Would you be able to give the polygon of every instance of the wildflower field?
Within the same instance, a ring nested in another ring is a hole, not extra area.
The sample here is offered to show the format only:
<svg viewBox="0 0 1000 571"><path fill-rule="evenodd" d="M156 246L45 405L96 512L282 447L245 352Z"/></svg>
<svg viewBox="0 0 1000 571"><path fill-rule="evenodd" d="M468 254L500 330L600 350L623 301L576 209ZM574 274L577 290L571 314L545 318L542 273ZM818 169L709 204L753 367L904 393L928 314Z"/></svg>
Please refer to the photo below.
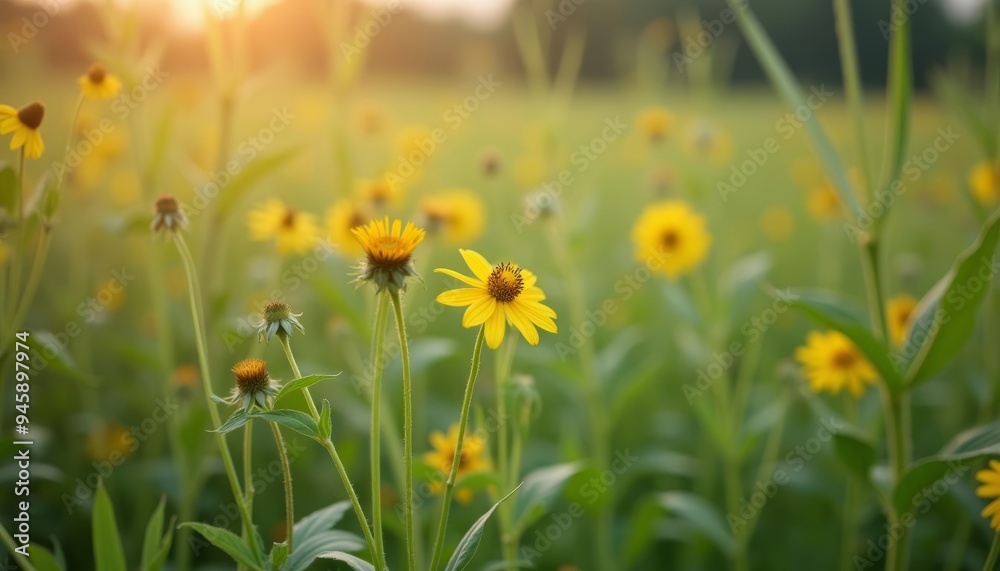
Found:
<svg viewBox="0 0 1000 571"><path fill-rule="evenodd" d="M149 28L172 3L84 2L96 28L71 55L87 65L54 64L42 45L64 11L41 5L0 10L11 48L0 55L0 535L3 570L371 570L994 569L1000 552L1000 295L993 283L1000 230L1000 20L991 1L968 27L982 41L968 59L925 69L918 2L881 1L877 23L853 14L850 0L823 2L837 77L816 80L768 35L773 22L739 0L658 8L620 41L631 63L611 79L590 77L588 42L604 41L584 2L512 2L502 22L506 42L469 38L451 74L429 77L369 72L367 57L409 23L400 5L315 0L275 3L303 16L321 42L322 70L302 71L294 61L260 56L261 34L278 33L281 10L255 12L252 1L205 2L193 41L203 65L189 64ZM873 53L854 44L866 29L882 37L883 82L860 81ZM723 78L756 69L761 81L735 84Z"/></svg>

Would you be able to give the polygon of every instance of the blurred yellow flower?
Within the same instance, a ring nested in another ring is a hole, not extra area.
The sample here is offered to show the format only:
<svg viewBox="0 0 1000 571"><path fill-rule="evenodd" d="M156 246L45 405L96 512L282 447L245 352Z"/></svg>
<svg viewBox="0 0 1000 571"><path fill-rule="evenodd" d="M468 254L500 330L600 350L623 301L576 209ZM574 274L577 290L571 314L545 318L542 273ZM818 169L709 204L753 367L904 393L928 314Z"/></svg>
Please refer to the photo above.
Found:
<svg viewBox="0 0 1000 571"><path fill-rule="evenodd" d="M384 121L384 115L379 107L372 104L367 104L358 109L357 114L357 121L361 132L366 135L373 135L381 131Z"/></svg>
<svg viewBox="0 0 1000 571"><path fill-rule="evenodd" d="M507 322L516 327L531 345L539 344L539 335L535 326L551 333L557 333L556 313L549 307L541 303L545 298L544 292L536 286L537 278L530 272L510 263L504 263L492 266L476 251L459 249L460 253L475 277L469 277L449 269L439 268L434 271L452 277L472 287L449 290L438 295L436 299L441 304L454 307L468 307L463 317L462 325L467 328L483 325L486 342L491 349L497 349L503 340Z"/></svg>
<svg viewBox="0 0 1000 571"><path fill-rule="evenodd" d="M938 205L946 205L950 204L954 201L957 194L957 187L955 179L950 175L941 173L937 173L928 179L927 185L930 196L933 202Z"/></svg>
<svg viewBox="0 0 1000 571"><path fill-rule="evenodd" d="M466 189L454 189L423 197L420 206L421 216L425 221L424 225L431 235L440 235L453 244L467 244L480 236L484 226L484 208L481 199L474 193Z"/></svg>
<svg viewBox="0 0 1000 571"><path fill-rule="evenodd" d="M291 253L304 254L316 245L319 235L319 231L315 218L312 214L306 213L287 207L279 199L271 199L250 212L247 219L251 239L261 241L274 239L279 254L287 255Z"/></svg>
<svg viewBox="0 0 1000 571"><path fill-rule="evenodd" d="M905 341L910 328L914 310L918 303L917 299L908 295L901 295L887 300L886 309L890 339L893 344L900 347Z"/></svg>
<svg viewBox="0 0 1000 571"><path fill-rule="evenodd" d="M828 182L810 190L807 199L807 207L808 211L813 218L820 221L827 220L838 217L841 211L841 205L839 197L835 188Z"/></svg>
<svg viewBox="0 0 1000 571"><path fill-rule="evenodd" d="M976 495L982 498L993 500L982 510L981 515L985 518L990 518L990 526L995 530L1000 531L1000 461L994 459L990 459L988 468L981 470L976 473L976 478L982 485L976 489Z"/></svg>
<svg viewBox="0 0 1000 571"><path fill-rule="evenodd" d="M124 426L112 421L100 421L93 426L87 435L85 443L85 453L90 460L97 461L110 461L117 464L130 455L138 446L138 441Z"/></svg>
<svg viewBox="0 0 1000 571"><path fill-rule="evenodd" d="M396 148L398 153L405 157L410 157L411 154L418 154L422 156L427 153L426 149L429 145L427 141L433 142L431 130L425 126L415 125L411 125L401 130L396 137Z"/></svg>
<svg viewBox="0 0 1000 571"><path fill-rule="evenodd" d="M110 182L110 191L113 201L120 206L125 206L133 204L138 201L140 194L140 182L138 177L132 171L120 171L115 173Z"/></svg>
<svg viewBox="0 0 1000 571"><path fill-rule="evenodd" d="M675 121L673 115L662 107L652 107L643 110L636 116L636 122L641 133L651 142L658 142L662 140L672 132Z"/></svg>
<svg viewBox="0 0 1000 571"><path fill-rule="evenodd" d="M105 100L113 98L118 94L122 87L121 81L113 75L108 73L106 69L100 64L92 64L85 75L79 77L77 81L85 98L93 100Z"/></svg>
<svg viewBox="0 0 1000 571"><path fill-rule="evenodd" d="M345 253L352 256L361 253L361 246L351 230L364 225L369 216L355 205L351 200L343 199L334 204L328 211L326 217L326 224L329 240L340 248Z"/></svg>
<svg viewBox="0 0 1000 571"><path fill-rule="evenodd" d="M707 257L712 238L707 230L704 217L692 209L686 202L669 200L647 206L633 226L631 233L632 240L636 248L635 255L639 262L647 264L651 270L660 272L673 279L699 266Z"/></svg>
<svg viewBox="0 0 1000 571"><path fill-rule="evenodd" d="M865 390L865 385L874 383L877 377L875 370L850 339L837 331L821 332L813 331L808 334L806 345L796 349L795 358L804 366L804 374L814 392L827 391L833 393L837 393L846 388L854 398L860 398Z"/></svg>
<svg viewBox="0 0 1000 571"><path fill-rule="evenodd" d="M405 278L417 276L412 263L412 253L425 237L425 231L409 222L403 228L401 220L397 219L390 224L389 217L384 218L350 229L366 255L361 267L356 281L373 283L379 292L387 287L394 291L405 288Z"/></svg>
<svg viewBox="0 0 1000 571"><path fill-rule="evenodd" d="M92 158L105 161L111 161L120 157L128 147L129 140L127 132L125 128L115 128L105 133L103 139L94 145L94 151Z"/></svg>
<svg viewBox="0 0 1000 571"><path fill-rule="evenodd" d="M791 237L795 227L794 215L784 206L777 205L766 208L761 216L760 221L761 228L764 234L770 239L776 242L781 242L786 240Z"/></svg>
<svg viewBox="0 0 1000 571"><path fill-rule="evenodd" d="M427 464L443 475L450 475L455 458L457 446L459 429L458 425L452 425L446 434L439 431L431 432L430 439L433 450L425 454L424 459ZM491 460L486 456L486 443L483 437L473 434L466 434L463 440L459 460L459 466L456 478L460 484L461 479L470 474L492 470ZM455 493L455 498L462 503L468 503L472 498L472 490L458 488ZM444 481L437 480L430 483L430 488L433 493L439 494L444 492Z"/></svg>
<svg viewBox="0 0 1000 571"><path fill-rule="evenodd" d="M536 186L544 182L546 171L545 161L541 157L534 154L521 155L517 160L514 169L514 176L516 181L520 186L528 188Z"/></svg>
<svg viewBox="0 0 1000 571"><path fill-rule="evenodd" d="M200 369L195 364L181 364L174 369L173 377L173 381L176 386L189 388L198 386L200 379Z"/></svg>
<svg viewBox="0 0 1000 571"><path fill-rule="evenodd" d="M40 158L46 148L39 132L39 128L44 117L45 109L41 103L33 102L18 109L5 105L0 105L0 134L14 133L10 145L11 151L23 148L26 158Z"/></svg>
<svg viewBox="0 0 1000 571"><path fill-rule="evenodd" d="M790 170L790 179L794 185L801 189L809 189L824 183L826 179L822 168L816 160L809 156L801 156L793 160Z"/></svg>
<svg viewBox="0 0 1000 571"><path fill-rule="evenodd" d="M399 185L395 188L388 183L384 178L378 178L374 179L364 179L360 180L355 183L355 193L362 202L369 205L376 210L380 210L389 206L397 204L402 201L402 191L403 185Z"/></svg>
<svg viewBox="0 0 1000 571"><path fill-rule="evenodd" d="M1000 194L1000 169L997 164L987 161L983 161L975 166L969 176L969 184L973 195L979 203L985 206L990 206L995 205Z"/></svg>

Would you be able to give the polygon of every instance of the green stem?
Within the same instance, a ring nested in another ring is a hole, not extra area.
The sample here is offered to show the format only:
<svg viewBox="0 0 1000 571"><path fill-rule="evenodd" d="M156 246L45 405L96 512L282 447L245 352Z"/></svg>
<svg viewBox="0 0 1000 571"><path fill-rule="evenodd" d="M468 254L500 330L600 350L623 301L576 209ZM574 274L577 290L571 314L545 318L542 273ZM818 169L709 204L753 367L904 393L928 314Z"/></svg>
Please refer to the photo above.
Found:
<svg viewBox="0 0 1000 571"><path fill-rule="evenodd" d="M485 327L481 327L475 343L470 372L464 394L452 466L445 486L438 528L432 554L431 565L428 571L437 571L441 558L451 503L461 459L461 455L475 385L480 365L482 349L485 336Z"/></svg>
<svg viewBox="0 0 1000 571"><path fill-rule="evenodd" d="M389 298L388 294L379 293L378 297L373 336L373 369L371 399L371 484L372 490L373 528L376 551L376 569L380 570L385 569L385 560L382 525L381 484L380 422L381 402L381 386L384 364L384 342Z"/></svg>
<svg viewBox="0 0 1000 571"><path fill-rule="evenodd" d="M213 395L210 368L207 353L203 320L200 304L200 291L195 270L195 265L183 236L177 231L171 235L181 256L187 279L190 306L196 341L197 350L202 377L202 384L207 407L209 411L213 429L218 429L221 425L221 419ZM246 506L232 457L224 433L214 432L215 437L234 498L244 525L249 529L253 529L253 523ZM255 533L251 533L249 540L251 551L256 560L263 561L262 550Z"/></svg>
<svg viewBox="0 0 1000 571"><path fill-rule="evenodd" d="M495 361L495 375L497 412L502 424L498 428L497 434L498 446L498 472L500 479L500 497L514 488L509 467L511 460L508 437L510 432L507 409L506 386L510 376L514 354L519 337L513 335L506 338ZM516 561L516 551L512 557L506 546L510 543L509 538L514 534L512 506L516 503L507 501L501 504L498 509L498 514L501 543L504 547L504 560L509 563Z"/></svg>
<svg viewBox="0 0 1000 571"><path fill-rule="evenodd" d="M254 490L252 476L252 434L253 420L251 419L244 427L243 457L244 471L244 500L247 511L252 517L253 513L253 506ZM252 531L243 525L242 537L246 541ZM246 568L241 563L237 569Z"/></svg>
<svg viewBox="0 0 1000 571"><path fill-rule="evenodd" d="M284 481L286 524L286 539L289 556L293 550L294 511L293 502L293 488L289 462L285 445L277 424L273 422L269 422L274 437L283 471Z"/></svg>
<svg viewBox="0 0 1000 571"><path fill-rule="evenodd" d="M840 570L849 571L855 566L852 561L856 551L857 522L861 490L860 482L855 477L849 477L846 487L841 527L841 547ZM845 415L850 423L858 423L858 408L857 403L853 398L847 397L845 407Z"/></svg>
<svg viewBox="0 0 1000 571"><path fill-rule="evenodd" d="M855 143L859 167L861 171L866 190L870 196L874 191L871 168L869 163L864 125L864 106L853 25L850 0L834 0L834 6L842 68L842 73L849 105L854 119Z"/></svg>
<svg viewBox="0 0 1000 571"><path fill-rule="evenodd" d="M899 482L906 470L909 461L908 438L908 396L894 393L887 387L882 387L882 396L886 425L886 437L889 447L890 464L894 482ZM898 525L900 533L889 549L886 569L897 571L906 570L908 549L908 528L904 525ZM890 524L898 524L902 514L890 510L889 516Z"/></svg>
<svg viewBox="0 0 1000 571"><path fill-rule="evenodd" d="M983 568L983 571L992 571L995 567L997 560L1000 555L1000 531L994 537L989 554Z"/></svg>
<svg viewBox="0 0 1000 571"><path fill-rule="evenodd" d="M365 536L372 560L376 560L376 544L368 521L346 469L331 439L327 439L319 442L328 453L340 477L350 499L353 509ZM296 378L301 378L302 375L293 354L287 337L279 334L279 338L290 366ZM319 423L320 415L316 408L308 388L304 388L303 393L314 419Z"/></svg>
<svg viewBox="0 0 1000 571"><path fill-rule="evenodd" d="M404 491L405 511L406 544L408 567L409 571L416 571L413 488L413 450L412 433L413 429L412 406L412 390L409 352L401 299L398 291L392 290L390 294L395 316L396 327L401 350L404 427L403 441L404 447L404 461L405 483Z"/></svg>

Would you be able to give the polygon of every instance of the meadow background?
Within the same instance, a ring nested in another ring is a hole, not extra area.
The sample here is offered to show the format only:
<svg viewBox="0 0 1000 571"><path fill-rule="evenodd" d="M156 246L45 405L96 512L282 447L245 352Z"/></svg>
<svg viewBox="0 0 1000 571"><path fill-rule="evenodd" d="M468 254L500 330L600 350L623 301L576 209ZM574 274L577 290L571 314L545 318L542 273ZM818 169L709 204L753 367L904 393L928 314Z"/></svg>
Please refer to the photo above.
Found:
<svg viewBox="0 0 1000 571"><path fill-rule="evenodd" d="M843 524L850 475L827 440L807 454L833 409L880 443L881 411L875 388L860 399L810 393L793 355L816 324L797 311L775 308L770 289L823 287L865 304L860 262L841 218L821 203L826 179L805 133L767 83L735 24L727 24L691 62L676 64L705 25L726 9L722 2L580 2L555 27L546 57L553 75L574 34L587 33L578 78L551 92L540 90L522 64L509 12L485 26L394 11L357 58L323 42L324 27L311 2L285 1L248 14L242 53L225 53L215 69L204 25L164 17L168 2L118 6L61 4L23 45L6 46L0 57L0 103L44 102L46 156L26 165L29 190L61 156L79 94L75 79L95 60L123 78L143 99L83 104L79 139L100 138L67 176L53 224L50 255L23 327L32 332L32 537L43 546L60 545L70 569L92 569L91 514L98 474L111 497L128 561L139 558L147 519L164 495L168 519L186 504L171 446L179 443L194 458L206 486L191 503L193 520L212 522L232 500L208 434L182 267L172 247L148 232L155 197L166 191L188 204L211 185L220 151L238 160L239 195L191 216L189 238L200 264L207 239L221 242L219 260L202 272L215 394L229 393L231 365L247 356L263 356L277 380L293 378L276 343L259 345L249 320L278 291L301 316L306 334L294 337L296 357L305 373L345 373L313 390L332 404L334 439L362 498L368 498L367 400L353 384L368 359L373 295L349 282L358 257L334 239L303 254L284 255L248 235L247 214L272 197L315 217L326 239L326 213L339 199L368 200L354 185L396 166L408 141L439 128L446 135L389 204L371 204L371 211L420 221L422 199L448 189L469 189L483 204L481 231L460 242L431 235L414 256L424 284L411 284L405 295L413 358L416 452L428 452L430 431L447 429L456 419L475 331L460 328L460 315L433 300L453 283L431 269L462 267L457 247L472 248L493 261L512 260L536 273L559 317L557 335L543 333L539 347L520 346L511 372L532 378L539 400L523 450L522 474L557 464L575 465L520 542L538 550L535 569L599 569L592 553L595 511L611 502L612 542L620 569L727 569L732 540L723 488L724 463L706 426L708 396L691 395L700 374L719 363L735 381L747 368L745 412L737 429L741 484L747 501L782 469L792 476L752 512L759 521L746 549L750 569L844 568L845 529L863 558L888 525L872 489L860 488L853 529ZM984 157L975 134L935 88L934 75L947 69L968 98L983 99L986 16L973 10L962 20L930 0L912 15L914 94L906 156L921 155L945 132L957 134L944 150L908 171L882 240L885 294L923 296L973 240L993 203L972 196L968 175ZM961 431L995 420L997 295L990 291L973 334L955 360L912 394L913 457L933 455ZM805 86L831 93L807 117L825 127L836 149L852 164L857 153L840 74L831 3L761 0L751 5ZM909 569L980 569L993 537L970 469L930 499L912 531ZM666 279L636 260L629 232L645 206L668 197L684 199L705 216L713 245L701 271L714 298L706 317L689 278ZM886 42L878 23L891 17L889 2L854 3L870 148L879 165L885 119ZM303 515L345 497L321 450L306 441L293 462L297 512ZM609 422L607 450L637 459L589 504L599 468L586 465L595 406ZM255 518L266 541L284 536L280 483L275 479L255 499ZM477 388L473 426L485 426L495 408L495 353L487 352ZM486 487L451 511L456 538L492 503ZM2 439L2 524L14 510L11 438ZM2 2L0 28L18 35L39 6ZM386 7L351 5L345 42ZM222 552L203 545L190 555L198 569L232 568ZM536 541L574 502L588 506L541 549ZM703 339L721 331L722 343L743 342L756 362L725 355ZM383 395L398 417L399 359L389 362ZM473 569L500 558L497 533L487 531ZM662 106L673 119L661 138L652 134L643 114ZM3 386L3 430L12 436L13 390L11 380ZM436 516L435 495L417 513L429 534ZM254 456L272 460L273 445L260 428ZM236 27L224 18L210 25L228 46ZM545 31L554 6L534 6L535 24ZM384 500L397 494L387 453ZM175 542L170 567L191 545ZM400 519L388 510L389 544ZM601 381L597 397L585 389L590 376ZM3 150L0 160L15 166L16 152ZM768 145L762 164L743 166ZM569 305L581 294L583 315ZM611 138L608 123L625 126Z"/></svg>

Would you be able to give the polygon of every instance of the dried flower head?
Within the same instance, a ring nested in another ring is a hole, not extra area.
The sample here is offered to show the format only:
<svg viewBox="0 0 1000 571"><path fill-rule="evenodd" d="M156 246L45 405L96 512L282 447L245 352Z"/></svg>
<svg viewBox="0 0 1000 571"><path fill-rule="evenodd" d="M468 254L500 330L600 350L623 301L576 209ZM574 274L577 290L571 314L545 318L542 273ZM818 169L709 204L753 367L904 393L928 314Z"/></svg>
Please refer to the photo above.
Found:
<svg viewBox="0 0 1000 571"><path fill-rule="evenodd" d="M175 232L179 230L186 229L187 223L187 219L182 210L179 203L175 197L169 194L163 194L155 201L155 214L150 228L157 233L168 233Z"/></svg>
<svg viewBox="0 0 1000 571"><path fill-rule="evenodd" d="M302 313L292 313L288 304L280 300L269 301L263 308L260 321L257 326L259 342L269 342L276 334L280 338L291 337L295 329L304 334L304 328L297 319Z"/></svg>
<svg viewBox="0 0 1000 571"><path fill-rule="evenodd" d="M278 391L279 387L278 383L270 378L265 361L255 358L249 358L236 363L231 370L235 377L235 385L230 396L222 401L228 404L235 404L239 402L244 410L249 411L254 405L267 409L267 399L275 395Z"/></svg>
<svg viewBox="0 0 1000 571"><path fill-rule="evenodd" d="M122 83L118 78L111 74L100 64L92 64L85 75L79 77L77 81L85 98L93 100L105 100L113 98L118 94L122 87Z"/></svg>

